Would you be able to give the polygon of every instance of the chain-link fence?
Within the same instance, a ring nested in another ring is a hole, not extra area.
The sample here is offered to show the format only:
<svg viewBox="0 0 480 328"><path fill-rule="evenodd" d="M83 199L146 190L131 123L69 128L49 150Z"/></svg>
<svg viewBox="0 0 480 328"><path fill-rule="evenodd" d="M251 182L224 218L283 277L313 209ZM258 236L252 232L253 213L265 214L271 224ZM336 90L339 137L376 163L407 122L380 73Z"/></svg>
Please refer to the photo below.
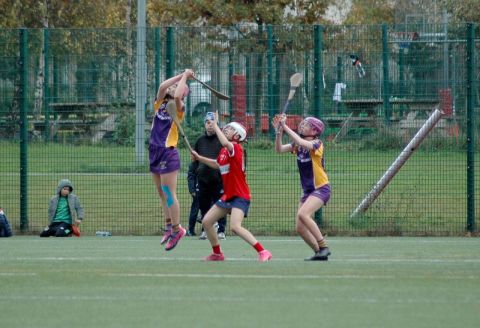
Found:
<svg viewBox="0 0 480 328"><path fill-rule="evenodd" d="M83 234L92 234L97 230L108 230L116 234L158 234L164 223L159 199L149 173L147 148L155 94L161 81L187 68L193 68L198 78L231 97L229 101L218 99L198 83L191 81L184 130L192 143L203 133L203 116L207 111L218 110L222 123L235 120L247 125L249 133L247 175L252 194L252 204L245 225L257 234L294 234L295 218L301 191L295 155L274 153L271 118L284 107L290 87L290 76L297 71L303 74L303 81L289 105L287 123L294 129L304 116L317 116L325 122L326 169L333 189L331 202L314 217L328 234L460 235L467 231L475 232L480 210L478 173L479 125L479 29L472 24L422 25L370 26L269 26L243 25L227 27L168 27L146 28L146 44L137 42L137 31L124 29L33 29L0 31L0 177L0 203L18 232L37 233L46 225L49 198L55 194L58 181L64 177L71 180L85 210ZM427 137L374 201L357 216L351 215L402 152L415 150L404 149L436 107L445 113ZM190 155L180 142L182 166L178 180L182 224L187 226L191 200L186 179ZM146 92L148 100L144 103L138 93Z"/></svg>

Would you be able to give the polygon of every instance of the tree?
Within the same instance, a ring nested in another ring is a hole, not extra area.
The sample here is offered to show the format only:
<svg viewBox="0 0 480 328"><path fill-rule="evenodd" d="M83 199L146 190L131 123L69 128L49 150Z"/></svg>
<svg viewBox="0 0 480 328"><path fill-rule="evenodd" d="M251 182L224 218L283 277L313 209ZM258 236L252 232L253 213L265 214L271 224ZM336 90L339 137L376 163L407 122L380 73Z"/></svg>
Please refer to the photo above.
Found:
<svg viewBox="0 0 480 328"><path fill-rule="evenodd" d="M151 0L148 4L148 8L149 26L155 26L169 24L173 25L186 24L202 26L214 26L218 25L225 26L231 26L240 23L247 23L268 24L277 25L286 23L297 24L313 24L325 22L322 17L327 7L334 0L319 0L315 1L301 0L278 0L274 1L246 0L242 1L236 0L201 0L180 2L178 1L173 2L168 0Z"/></svg>
<svg viewBox="0 0 480 328"><path fill-rule="evenodd" d="M372 25L386 23L393 23L394 19L394 5L393 1L375 0L353 0L351 9L344 23L345 24L355 24L353 25L367 24Z"/></svg>

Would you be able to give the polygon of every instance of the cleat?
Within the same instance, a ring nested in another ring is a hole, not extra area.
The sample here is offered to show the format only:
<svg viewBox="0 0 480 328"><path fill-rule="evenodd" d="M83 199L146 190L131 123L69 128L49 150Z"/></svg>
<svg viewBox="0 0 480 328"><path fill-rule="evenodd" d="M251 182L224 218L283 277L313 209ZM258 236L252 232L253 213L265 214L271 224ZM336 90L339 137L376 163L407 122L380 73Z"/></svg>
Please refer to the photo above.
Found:
<svg viewBox="0 0 480 328"><path fill-rule="evenodd" d="M168 230L164 230L164 234L162 238L160 244L161 242L161 245L165 244L171 237L172 233L172 230L170 229Z"/></svg>
<svg viewBox="0 0 480 328"><path fill-rule="evenodd" d="M225 240L226 238L225 233L221 232L219 232L217 236L219 240Z"/></svg>
<svg viewBox="0 0 480 328"><path fill-rule="evenodd" d="M187 231L186 235L191 237L196 236L195 232Z"/></svg>
<svg viewBox="0 0 480 328"><path fill-rule="evenodd" d="M322 248L311 257L304 260L309 261L328 261L328 257L331 253L328 247L323 247L325 248Z"/></svg>
<svg viewBox="0 0 480 328"><path fill-rule="evenodd" d="M200 236L199 237L200 240L206 240L207 238L206 232L204 231L202 231Z"/></svg>
<svg viewBox="0 0 480 328"><path fill-rule="evenodd" d="M203 259L206 261L224 261L225 259L224 254L222 253L219 254L213 253Z"/></svg>
<svg viewBox="0 0 480 328"><path fill-rule="evenodd" d="M268 250L264 250L260 252L259 251L258 261L261 262L266 262L271 260L272 259L272 255Z"/></svg>
<svg viewBox="0 0 480 328"><path fill-rule="evenodd" d="M165 249L167 251L171 250L176 247L176 246L181 238L186 234L186 230L182 227L180 225L179 230L175 235L173 235L173 231L171 237L166 246Z"/></svg>

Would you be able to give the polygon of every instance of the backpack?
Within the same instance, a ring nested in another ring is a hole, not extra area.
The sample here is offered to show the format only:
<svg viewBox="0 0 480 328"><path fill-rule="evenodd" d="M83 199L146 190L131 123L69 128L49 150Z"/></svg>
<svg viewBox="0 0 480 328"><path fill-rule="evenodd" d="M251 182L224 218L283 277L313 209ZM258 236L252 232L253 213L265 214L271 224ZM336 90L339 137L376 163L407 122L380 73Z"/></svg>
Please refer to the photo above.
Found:
<svg viewBox="0 0 480 328"><path fill-rule="evenodd" d="M0 208L0 237L10 237L13 235L11 227L5 214L2 208Z"/></svg>

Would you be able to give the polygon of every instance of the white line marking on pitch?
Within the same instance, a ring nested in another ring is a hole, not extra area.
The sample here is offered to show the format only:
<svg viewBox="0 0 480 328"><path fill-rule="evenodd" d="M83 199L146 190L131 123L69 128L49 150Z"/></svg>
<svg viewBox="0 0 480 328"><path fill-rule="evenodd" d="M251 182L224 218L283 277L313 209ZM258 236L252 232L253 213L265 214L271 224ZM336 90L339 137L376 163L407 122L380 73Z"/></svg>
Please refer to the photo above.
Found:
<svg viewBox="0 0 480 328"><path fill-rule="evenodd" d="M226 297L210 295L194 296L177 296L173 295L161 296L143 296L133 295L119 296L97 295L87 295L83 296L77 295L12 295L10 296L0 295L0 300L19 301L17 300L32 301L92 301L160 301L164 300L181 302L187 300L196 300L204 302L214 301L233 302L247 302L251 303L251 298L239 297ZM302 297L294 297L280 298L262 297L262 302L275 303L309 303L313 302L320 303L343 303L347 302L354 303L369 303L374 304L378 303L395 304L451 304L451 299L447 297L443 299L421 298L391 298L387 300L383 298L345 297L313 297L302 295ZM478 299L470 297L464 297L466 298L454 300L456 304L466 304L469 306L480 303Z"/></svg>
<svg viewBox="0 0 480 328"><path fill-rule="evenodd" d="M137 278L141 277L166 278L195 278L232 279L393 279L396 277L392 275L367 275L363 276L359 275L257 275L245 274L247 275L239 274L194 274L172 273L108 273L107 276L128 277L133 277Z"/></svg>
<svg viewBox="0 0 480 328"><path fill-rule="evenodd" d="M17 257L10 260L23 261L104 261L185 261L204 262L202 257L195 258L185 257ZM346 258L336 257L330 259L330 262L340 263L344 262L367 263L440 263L480 263L480 259L432 259L398 258ZM226 262L235 261L257 262L256 257L242 258L227 257ZM303 262L303 258L274 258L271 262L279 262L294 261ZM0 259L0 261L9 261L8 257L3 259Z"/></svg>
<svg viewBox="0 0 480 328"><path fill-rule="evenodd" d="M202 279L206 278L215 279L288 279L334 279L338 280L343 279L396 279L400 277L412 279L431 279L432 277L428 275L409 275L405 276L387 275L267 275L254 275L248 274L244 275L238 274L196 274L174 273L107 273L106 276L111 276L131 278L131 277L136 278L183 278ZM472 279L480 279L480 276L468 275L470 276L439 276L435 279L457 280Z"/></svg>
<svg viewBox="0 0 480 328"><path fill-rule="evenodd" d="M20 272L0 272L0 276L32 276L38 275L36 273Z"/></svg>

